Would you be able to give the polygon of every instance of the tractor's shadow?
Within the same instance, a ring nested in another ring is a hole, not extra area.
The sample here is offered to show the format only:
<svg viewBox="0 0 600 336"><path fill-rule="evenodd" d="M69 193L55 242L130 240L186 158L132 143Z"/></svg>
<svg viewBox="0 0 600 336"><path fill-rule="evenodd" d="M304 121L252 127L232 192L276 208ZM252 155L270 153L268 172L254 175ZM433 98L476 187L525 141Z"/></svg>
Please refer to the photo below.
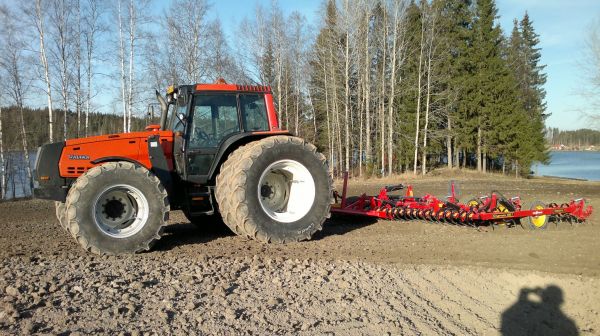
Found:
<svg viewBox="0 0 600 336"><path fill-rule="evenodd" d="M152 250L164 251L173 249L180 246L203 244L222 238L230 237L235 235L219 218L207 217L205 222L199 224L195 224L183 221L171 224L166 227L161 239L156 244Z"/></svg>
<svg viewBox="0 0 600 336"><path fill-rule="evenodd" d="M332 215L331 218L325 221L322 231L318 232L313 236L313 240L321 240L327 238L331 236L344 235L356 230L360 229L373 224L377 222L377 218L371 217L361 216L339 215Z"/></svg>
<svg viewBox="0 0 600 336"><path fill-rule="evenodd" d="M207 217L206 221L200 224L194 224L184 221L178 222L171 224L166 227L162 237L156 244L152 250L163 251L171 250L177 247L189 245L206 244L218 239L237 236L217 217ZM377 218L356 216L345 216L337 215L325 221L323 229L313 236L312 240L319 241L334 236L345 235L355 230L360 229L377 222Z"/></svg>

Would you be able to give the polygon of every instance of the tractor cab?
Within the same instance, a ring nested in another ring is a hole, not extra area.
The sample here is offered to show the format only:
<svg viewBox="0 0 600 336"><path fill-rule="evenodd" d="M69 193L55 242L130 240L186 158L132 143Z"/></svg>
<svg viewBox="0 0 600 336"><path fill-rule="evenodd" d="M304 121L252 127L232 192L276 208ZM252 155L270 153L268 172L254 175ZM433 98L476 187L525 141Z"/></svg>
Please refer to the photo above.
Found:
<svg viewBox="0 0 600 336"><path fill-rule="evenodd" d="M161 129L171 130L174 134L174 145L173 149L175 169L182 180L205 185L212 178L224 156L229 154L227 148L239 147L239 142L249 142L273 133L282 134L289 133L279 129L273 103L271 88L266 86L232 85L221 80L214 84L207 84L185 85L177 87L170 86L167 90L166 105L166 112L161 122Z"/></svg>
<svg viewBox="0 0 600 336"><path fill-rule="evenodd" d="M279 129L270 87L264 86L232 85L220 80L215 84L206 84L184 85L176 87L170 86L167 90L166 100L159 98L164 112L161 118L160 129L173 131L173 155L174 183L182 185L176 189L186 190L175 203L179 203L190 219L196 216L214 212L213 201L211 189L222 164L233 150L247 143L275 134L290 134Z"/></svg>

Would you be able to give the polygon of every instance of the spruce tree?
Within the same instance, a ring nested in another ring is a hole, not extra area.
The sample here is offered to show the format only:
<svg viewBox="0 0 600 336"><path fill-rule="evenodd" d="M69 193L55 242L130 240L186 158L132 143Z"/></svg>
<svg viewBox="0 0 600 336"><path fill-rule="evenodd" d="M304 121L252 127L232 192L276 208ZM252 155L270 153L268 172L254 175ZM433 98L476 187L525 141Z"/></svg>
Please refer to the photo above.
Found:
<svg viewBox="0 0 600 336"><path fill-rule="evenodd" d="M504 60L501 56L502 36L500 28L495 21L497 17L497 9L493 0L479 0L477 4L475 21L473 26L474 34L472 53L472 63L475 73L473 77L472 85L471 105L476 123L476 157L478 170L485 170L487 155L495 150L493 141L499 137L493 133L498 130L494 127L496 120L503 117L506 112L501 104L503 100L500 83L505 81L508 71Z"/></svg>
<svg viewBox="0 0 600 336"><path fill-rule="evenodd" d="M415 133L417 91L418 79L417 81L418 71L422 17L421 8L412 0L407 9L406 16L406 40L407 46L406 58L403 66L398 70L398 75L402 80L399 90L401 94L395 101L398 119L396 123L400 135L396 147L396 153L399 166L407 167L413 162L414 140L411 136Z"/></svg>
<svg viewBox="0 0 600 336"><path fill-rule="evenodd" d="M532 143L532 152L531 159L546 163L549 159L545 144L544 122L547 116L545 113L546 105L544 101L546 93L543 86L546 82L546 75L544 72L545 65L541 65L541 50L538 46L539 42L539 35L534 31L533 24L526 12L520 23L522 46L521 54L523 62L522 66L523 68L522 77L518 79L522 85L522 91L524 108L531 121L530 128L530 135Z"/></svg>

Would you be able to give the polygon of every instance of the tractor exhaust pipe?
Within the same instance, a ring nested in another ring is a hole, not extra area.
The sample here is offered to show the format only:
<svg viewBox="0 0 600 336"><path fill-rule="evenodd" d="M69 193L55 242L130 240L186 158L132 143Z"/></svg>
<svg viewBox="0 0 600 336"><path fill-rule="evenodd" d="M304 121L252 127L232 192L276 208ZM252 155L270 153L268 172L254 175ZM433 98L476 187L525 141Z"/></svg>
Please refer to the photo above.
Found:
<svg viewBox="0 0 600 336"><path fill-rule="evenodd" d="M168 106L166 101L159 92L158 90L155 90L156 96L159 103L161 107L160 130L166 130L167 114Z"/></svg>

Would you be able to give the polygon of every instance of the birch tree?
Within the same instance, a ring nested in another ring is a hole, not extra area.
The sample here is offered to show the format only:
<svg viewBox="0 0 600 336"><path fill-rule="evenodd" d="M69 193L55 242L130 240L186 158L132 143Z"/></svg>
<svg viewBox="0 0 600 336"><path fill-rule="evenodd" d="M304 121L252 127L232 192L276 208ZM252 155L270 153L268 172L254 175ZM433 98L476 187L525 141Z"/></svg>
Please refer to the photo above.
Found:
<svg viewBox="0 0 600 336"><path fill-rule="evenodd" d="M66 0L53 0L50 12L50 20L53 30L53 61L56 65L59 77L58 84L60 93L62 100L62 107L64 112L63 127L63 139L67 140L68 124L68 115L71 85L72 85L72 73L71 69L73 57L73 47L72 42L73 38L72 23L72 8Z"/></svg>
<svg viewBox="0 0 600 336"><path fill-rule="evenodd" d="M0 51L0 69L4 72L4 76L7 81L7 87L8 94L19 111L20 126L21 132L20 136L25 162L25 167L30 190L33 190L33 178L29 155L28 136L25 125L24 110L24 104L26 88L28 80L25 76L25 72L28 68L28 63L30 59L25 51L27 47L25 42L22 39L22 29L15 20L16 15L4 6L0 6L0 18L4 24L0 27L0 37L3 47ZM27 190L24 190L25 195Z"/></svg>
<svg viewBox="0 0 600 336"><path fill-rule="evenodd" d="M83 27L83 34L85 54L86 82L86 88L85 92L86 96L85 103L85 112L84 135L89 136L89 117L91 109L92 99L92 84L94 76L93 63L95 56L95 51L98 35L102 30L100 19L101 10L100 9L98 0L87 0L86 3Z"/></svg>
<svg viewBox="0 0 600 336"><path fill-rule="evenodd" d="M0 99L0 200L5 199L6 189L6 179L5 164L4 153L3 136L2 113L2 102Z"/></svg>
<svg viewBox="0 0 600 336"><path fill-rule="evenodd" d="M397 77L397 68L404 57L405 45L404 36L405 32L405 28L403 23L404 19L404 10L405 12L404 2L400 1L394 1L392 5L393 17L392 25L393 25L392 43L391 70L390 94L388 100L388 151L387 155L388 165L388 174L393 173L394 133L395 129L394 120L394 103L396 92L396 87L402 79Z"/></svg>
<svg viewBox="0 0 600 336"><path fill-rule="evenodd" d="M52 89L46 43L46 30L45 28L46 18L45 14L48 9L47 3L40 0L35 0L33 11L30 7L25 7L24 11L26 15L32 22L36 30L39 41L39 57L43 72L43 81L45 85L45 93L47 97L48 111L48 138L49 142L54 142L54 123L53 108Z"/></svg>
<svg viewBox="0 0 600 336"><path fill-rule="evenodd" d="M204 42L208 39L209 23L207 17L209 6L205 0L174 0L171 5L169 12L166 18L166 27L168 32L169 44L173 54L173 66L180 80L184 83L196 83L201 81L207 75L208 67L206 66L207 58L206 50L215 46L210 46Z"/></svg>
<svg viewBox="0 0 600 336"><path fill-rule="evenodd" d="M425 118L425 122L423 132L423 139L422 158L421 162L422 166L422 174L425 175L427 168L427 148L428 132L430 112L431 103L432 77L432 61L435 51L434 52L435 45L434 40L436 37L436 22L437 18L436 9L430 6L427 11L428 20L424 20L428 25L429 33L427 39L427 51L426 70L427 74L426 87Z"/></svg>
<svg viewBox="0 0 600 336"><path fill-rule="evenodd" d="M121 100L123 115L123 132L126 133L128 128L127 122L128 110L128 106L127 87L125 61L126 63L125 38L124 25L123 21L124 21L122 5L122 0L117 0L117 10L118 32L118 44L120 68L121 96Z"/></svg>
<svg viewBox="0 0 600 336"><path fill-rule="evenodd" d="M133 103L133 86L135 73L134 70L134 65L135 45L136 41L137 21L138 19L134 0L130 0L128 8L129 12L129 68L128 81L127 108L127 132L131 132L131 123Z"/></svg>
<svg viewBox="0 0 600 336"><path fill-rule="evenodd" d="M83 78L82 67L82 62L83 58L81 53L82 49L81 45L82 25L82 17L81 0L74 0L74 9L76 17L74 25L75 26L75 30L73 38L74 43L74 74L75 96L75 106L77 121L77 137L81 137L81 118L83 102L83 93L82 82Z"/></svg>
<svg viewBox="0 0 600 336"><path fill-rule="evenodd" d="M350 32L351 28L353 25L350 19L351 16L349 10L349 0L345 0L344 4L345 14L345 46L344 50L345 58L345 75L344 79L345 93L345 159L345 172L350 170L350 113L350 75L349 71L350 67L350 48L349 46L351 37Z"/></svg>
<svg viewBox="0 0 600 336"><path fill-rule="evenodd" d="M418 153L419 141L420 119L421 106L422 88L422 83L421 85L423 68L422 67L424 48L425 26L426 24L424 18L421 21L421 30L420 47L418 67L417 75L418 81L417 88L418 92L417 96L416 119L415 135L414 148L414 157L413 174L417 176ZM423 9L420 14L423 18Z"/></svg>

